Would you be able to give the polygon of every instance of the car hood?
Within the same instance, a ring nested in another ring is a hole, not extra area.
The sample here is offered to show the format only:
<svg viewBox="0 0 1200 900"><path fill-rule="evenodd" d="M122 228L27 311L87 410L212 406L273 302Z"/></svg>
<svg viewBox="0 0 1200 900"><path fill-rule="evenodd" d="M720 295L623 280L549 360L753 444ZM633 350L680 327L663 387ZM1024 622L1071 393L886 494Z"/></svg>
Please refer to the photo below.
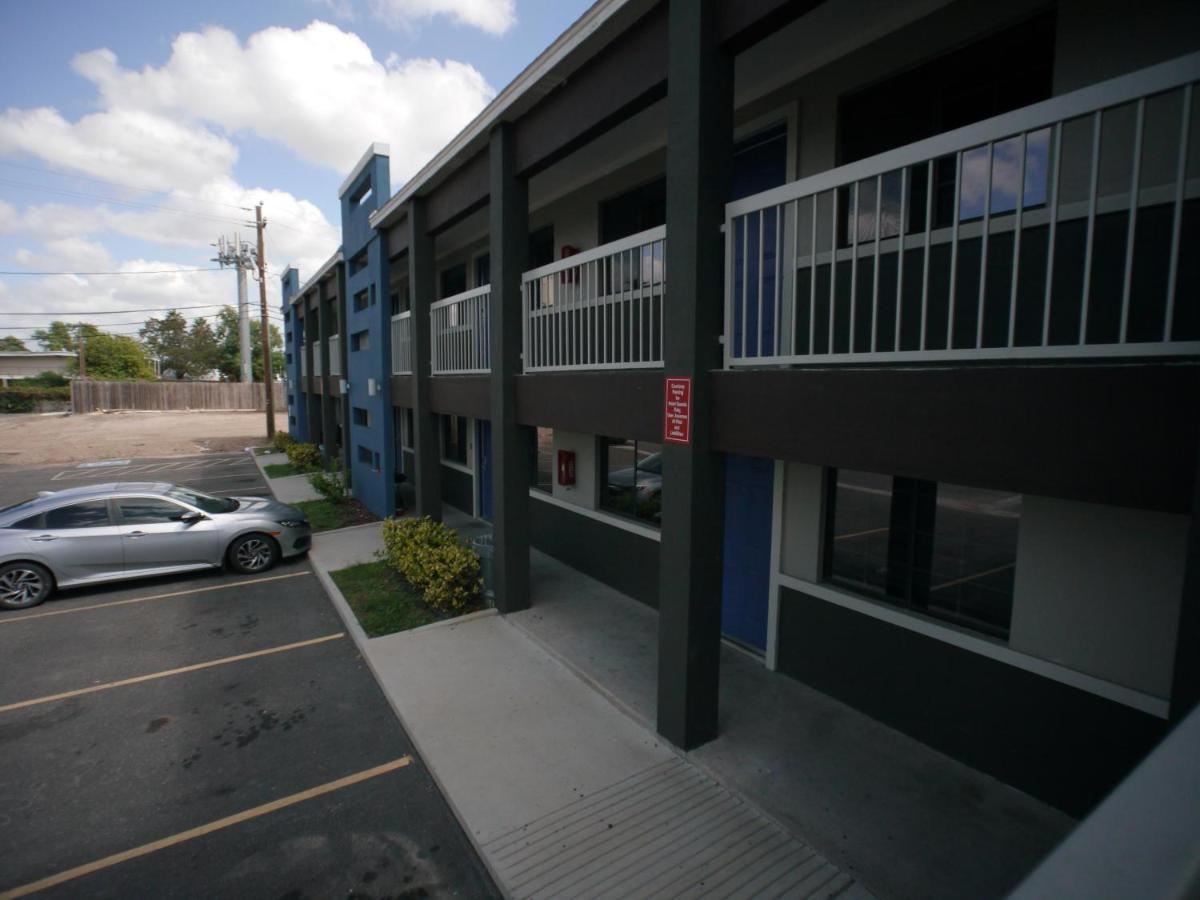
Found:
<svg viewBox="0 0 1200 900"><path fill-rule="evenodd" d="M245 514L300 519L307 519L306 515L300 510L295 507L280 502L272 498L252 496L234 496L230 498L240 503L238 509L233 511L230 515L241 515Z"/></svg>

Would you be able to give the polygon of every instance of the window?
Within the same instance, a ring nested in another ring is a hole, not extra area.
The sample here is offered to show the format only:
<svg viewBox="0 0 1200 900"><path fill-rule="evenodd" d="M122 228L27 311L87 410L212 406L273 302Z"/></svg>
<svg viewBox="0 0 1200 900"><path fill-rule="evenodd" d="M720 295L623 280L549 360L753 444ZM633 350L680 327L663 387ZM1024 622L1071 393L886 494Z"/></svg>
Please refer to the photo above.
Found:
<svg viewBox="0 0 1200 900"><path fill-rule="evenodd" d="M359 187L354 194L350 197L351 206L360 206L366 202L372 195L372 183L368 177Z"/></svg>
<svg viewBox="0 0 1200 900"><path fill-rule="evenodd" d="M355 426L370 427L370 414L369 410L362 408L354 407L352 410L352 421Z"/></svg>
<svg viewBox="0 0 1200 900"><path fill-rule="evenodd" d="M369 297L368 290L364 289L356 293L353 298L353 307L355 312L360 312L368 308L369 304Z"/></svg>
<svg viewBox="0 0 1200 900"><path fill-rule="evenodd" d="M121 512L121 518L124 524L152 524L178 521L187 510L182 506L163 499L142 497L121 499L117 502Z"/></svg>
<svg viewBox="0 0 1200 900"><path fill-rule="evenodd" d="M218 497L190 488L175 486L166 491L170 496L187 503L200 509L207 513L215 513L230 512L239 508L239 501L229 498Z"/></svg>
<svg viewBox="0 0 1200 900"><path fill-rule="evenodd" d="M441 289L440 298L447 298L463 292L467 289L466 281L467 270L464 262L441 271L440 284Z"/></svg>
<svg viewBox="0 0 1200 900"><path fill-rule="evenodd" d="M442 457L444 461L467 465L468 451L467 419L463 417L442 416Z"/></svg>
<svg viewBox="0 0 1200 900"><path fill-rule="evenodd" d="M390 314L393 316L397 315L410 309L410 300L408 286L406 282L394 287L389 297L390 309Z"/></svg>
<svg viewBox="0 0 1200 900"><path fill-rule="evenodd" d="M369 334L369 330L362 330L351 335L351 343L350 348L352 352L364 351L369 349L370 345Z"/></svg>
<svg viewBox="0 0 1200 900"><path fill-rule="evenodd" d="M82 528L106 526L110 524L107 500L95 500L58 508L47 512L45 516L45 528L49 530Z"/></svg>
<svg viewBox="0 0 1200 900"><path fill-rule="evenodd" d="M549 428L540 427L536 428L536 442L534 458L534 471L533 486L537 489L548 493L552 492L554 468L553 449L553 429Z"/></svg>
<svg viewBox="0 0 1200 900"><path fill-rule="evenodd" d="M399 411L399 425L401 448L411 450L414 445L413 436L414 432L413 411L411 408L401 408Z"/></svg>
<svg viewBox="0 0 1200 900"><path fill-rule="evenodd" d="M368 248L364 248L362 251L351 258L349 266L349 274L353 276L367 267L368 261Z"/></svg>
<svg viewBox="0 0 1200 900"><path fill-rule="evenodd" d="M359 462L369 466L373 465L374 459L374 455L369 448L359 445L357 448L357 458Z"/></svg>
<svg viewBox="0 0 1200 900"><path fill-rule="evenodd" d="M600 206L600 240L602 244L611 242L666 223L666 182L664 177L650 183L603 202Z"/></svg>
<svg viewBox="0 0 1200 900"><path fill-rule="evenodd" d="M29 530L33 530L42 528L43 516L38 514L18 521L8 526L10 529Z"/></svg>
<svg viewBox="0 0 1200 900"><path fill-rule="evenodd" d="M603 487L599 504L604 508L657 525L661 520L661 495L662 487L661 444L627 439L603 438L601 442L601 459L603 470Z"/></svg>
<svg viewBox="0 0 1200 900"><path fill-rule="evenodd" d="M1017 494L840 469L833 479L828 525L826 573L830 581L905 607L1001 638L1007 637L1010 626L1021 496Z"/></svg>

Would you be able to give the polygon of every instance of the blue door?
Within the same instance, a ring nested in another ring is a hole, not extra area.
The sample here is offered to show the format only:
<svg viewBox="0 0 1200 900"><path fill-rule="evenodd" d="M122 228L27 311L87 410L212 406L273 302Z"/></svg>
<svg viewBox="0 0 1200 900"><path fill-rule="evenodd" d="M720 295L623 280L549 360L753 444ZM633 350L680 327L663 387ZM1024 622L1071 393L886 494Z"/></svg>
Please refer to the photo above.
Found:
<svg viewBox="0 0 1200 900"><path fill-rule="evenodd" d="M484 519L491 521L493 515L492 508L492 471L491 452L492 446L490 421L479 420L478 425L478 432L479 436L478 445L478 466L479 478L478 483L480 516Z"/></svg>
<svg viewBox="0 0 1200 900"><path fill-rule="evenodd" d="M724 634L754 648L765 650L769 590L774 460L728 454L726 458L726 485L722 628Z"/></svg>

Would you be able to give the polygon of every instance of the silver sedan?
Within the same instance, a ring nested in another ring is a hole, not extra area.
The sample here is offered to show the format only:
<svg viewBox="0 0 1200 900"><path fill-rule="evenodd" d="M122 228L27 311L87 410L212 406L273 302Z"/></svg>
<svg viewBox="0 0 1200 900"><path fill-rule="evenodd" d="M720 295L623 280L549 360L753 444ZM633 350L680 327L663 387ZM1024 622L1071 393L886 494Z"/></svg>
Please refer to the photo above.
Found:
<svg viewBox="0 0 1200 900"><path fill-rule="evenodd" d="M112 483L44 493L0 510L0 609L19 609L36 606L56 589L225 566L240 573L260 573L270 568L282 558L305 553L311 545L311 526L302 511L274 500L257 497L216 497L195 490L166 483Z"/></svg>

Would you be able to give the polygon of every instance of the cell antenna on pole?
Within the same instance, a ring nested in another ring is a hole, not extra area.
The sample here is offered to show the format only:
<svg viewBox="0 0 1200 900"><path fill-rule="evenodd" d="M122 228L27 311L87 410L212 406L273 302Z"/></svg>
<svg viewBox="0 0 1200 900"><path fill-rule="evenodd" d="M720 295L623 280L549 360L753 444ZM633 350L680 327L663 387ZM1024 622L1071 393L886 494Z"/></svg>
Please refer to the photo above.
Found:
<svg viewBox="0 0 1200 900"><path fill-rule="evenodd" d="M228 266L237 268L238 280L238 325L240 372L240 381L247 383L253 382L251 361L252 355L250 335L250 311L248 293L248 284L249 274L255 263L253 251L250 244L241 240L239 235L235 234L231 242L224 237L220 237L216 245L218 251L214 261L218 262L222 268Z"/></svg>

